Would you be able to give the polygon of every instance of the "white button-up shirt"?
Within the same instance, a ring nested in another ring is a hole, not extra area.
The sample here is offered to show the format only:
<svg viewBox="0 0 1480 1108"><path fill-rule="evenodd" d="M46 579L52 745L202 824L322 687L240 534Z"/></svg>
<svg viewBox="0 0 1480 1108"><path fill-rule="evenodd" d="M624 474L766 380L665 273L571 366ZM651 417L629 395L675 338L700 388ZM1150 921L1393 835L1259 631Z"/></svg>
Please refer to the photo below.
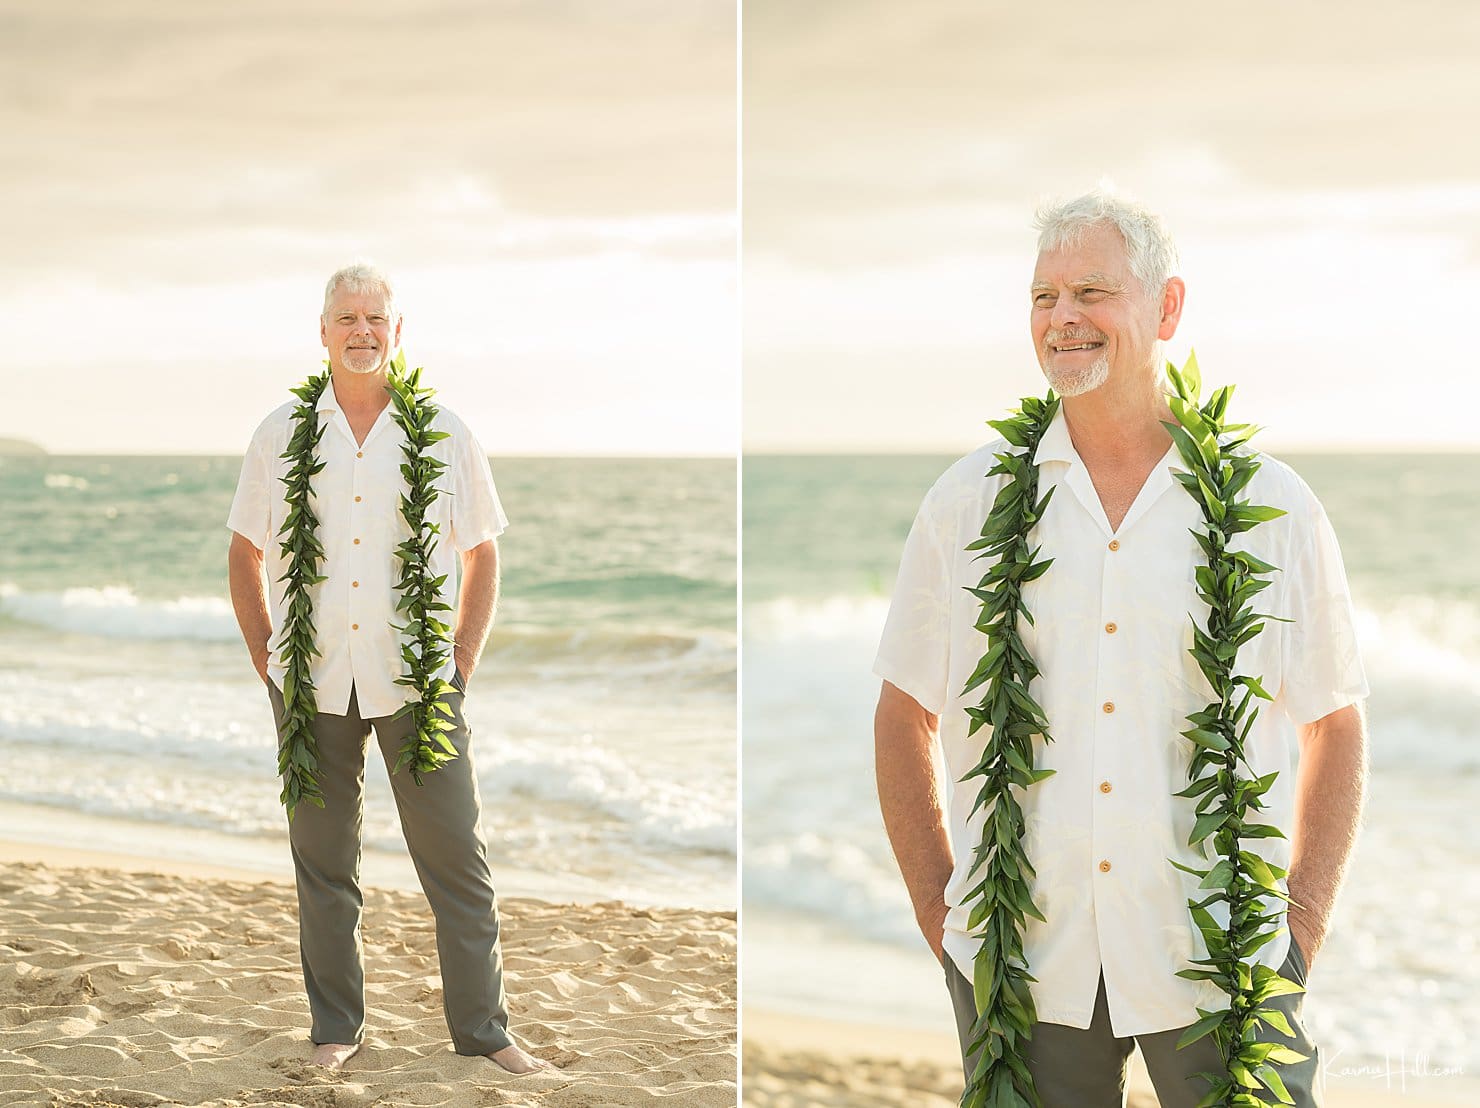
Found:
<svg viewBox="0 0 1480 1108"><path fill-rule="evenodd" d="M1032 894L1047 923L1028 917L1023 946L1039 1020L1088 1028L1102 970L1113 1031L1122 1037L1182 1028L1198 1019L1195 1009L1227 1006L1218 985L1174 976L1207 951L1187 906L1207 894L1169 860L1206 870L1216 856L1210 839L1208 859L1189 846L1195 801L1171 795L1185 788L1192 746L1184 716L1207 706L1212 692L1192 657L1193 617L1205 629L1209 608L1196 595L1195 568L1205 560L1189 530L1201 521L1201 508L1170 474L1185 467L1174 447L1154 469L1118 529L1112 531L1087 469L1073 447L1062 408L1038 445L1039 493L1059 487L1031 539L1054 564L1022 592L1036 623L1017 627L1042 672L1029 690L1045 712L1053 742L1036 744L1036 766L1058 771L1025 791L1025 850L1037 873ZM986 478L997 452L1018 450L999 439L954 464L926 495L906 544L874 671L939 716L954 870L946 889L945 951L970 981L979 941L968 931L969 870L987 813L971 812L981 780L961 781L977 762L988 732L969 738L966 707L979 703L983 689L960 695L986 648L986 636L974 628L981 604L965 588L977 585L989 564L964 548L977 538L1004 477ZM1315 494L1289 467L1267 456L1243 496L1289 513L1240 535L1232 543L1283 569L1254 601L1254 610L1294 619L1294 624L1274 622L1238 651L1236 672L1259 676L1275 702L1252 701L1261 711L1245 742L1254 776L1279 771L1259 819L1293 834L1295 728L1366 697L1368 690L1357 647L1351 602L1337 541ZM1289 839L1263 838L1240 843L1288 869ZM1289 949L1287 933L1261 948L1257 960L1278 967ZM1208 909L1226 926L1226 903Z"/></svg>
<svg viewBox="0 0 1480 1108"><path fill-rule="evenodd" d="M400 499L407 487L400 471L405 438L388 405L358 445L330 384L318 401L318 422L327 425L316 452L325 467L312 478L312 504L319 520L318 534L326 555L318 571L328 579L310 589L319 654L310 665L319 712L345 715L353 686L360 715L366 719L393 714L413 695L408 686L395 684L404 671L401 653L403 613L397 613L399 566L394 549L411 534L400 512ZM428 448L428 453L448 463L437 480L440 492L427 514L440 528L429 566L432 578L446 575L441 598L455 606L458 554L499 535L507 524L483 450L465 424L445 407L439 407L432 426L451 435ZM286 586L281 580L289 565L279 535L288 511L283 480L293 463L282 457L291 438L293 401L275 410L258 427L247 450L227 525L264 552L273 634L268 673L280 688L285 671L279 638L287 615ZM451 681L455 667L450 657L437 675ZM442 616L451 625L453 612Z"/></svg>

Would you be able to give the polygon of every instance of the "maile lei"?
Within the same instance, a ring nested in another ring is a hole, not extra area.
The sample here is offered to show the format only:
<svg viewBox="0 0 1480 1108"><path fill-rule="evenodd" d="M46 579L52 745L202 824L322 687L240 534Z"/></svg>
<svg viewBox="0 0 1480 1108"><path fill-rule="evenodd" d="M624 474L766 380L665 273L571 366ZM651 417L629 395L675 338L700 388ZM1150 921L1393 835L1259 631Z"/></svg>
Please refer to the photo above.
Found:
<svg viewBox="0 0 1480 1108"><path fill-rule="evenodd" d="M1211 1033L1222 1054L1223 1072L1203 1072L1211 1087L1198 1106L1261 1106L1261 1088L1292 1104L1275 1066L1306 1057L1283 1045L1257 1041L1261 1022L1293 1036L1284 1014L1264 1003L1275 996L1304 990L1252 958L1256 951L1279 934L1282 912L1265 912L1262 897L1290 900L1277 884L1286 872L1240 846L1241 840L1284 835L1255 816L1277 774L1246 778L1244 744L1258 713L1254 699L1272 699L1257 677L1234 674L1238 650L1261 632L1270 616L1255 613L1249 603L1278 568L1229 545L1234 536L1285 513L1237 499L1261 464L1252 453L1240 450L1257 428L1223 422L1232 386L1220 388L1199 407L1200 376L1194 356L1181 369L1166 367L1175 392L1166 399L1176 421L1164 423L1190 472L1173 474L1201 507L1202 521L1192 533L1207 562L1196 569L1197 594L1210 607L1206 627L1195 626L1192 655L1214 694L1211 703L1188 716L1189 786L1174 795L1196 800L1196 822L1189 842L1206 858L1210 838L1218 858L1206 871L1170 863L1198 877L1204 897L1188 904L1209 953L1177 975L1216 983L1229 997L1227 1009L1204 1010L1178 1041L1179 1049ZM1021 595L1025 584L1045 574L1051 564L1030 541L1049 503L1053 489L1039 499L1036 448L1061 403L1051 390L1045 399L1026 398L1010 419L988 422L1017 450L1000 453L988 477L1005 477L978 539L967 547L992 563L972 593L982 602L976 628L985 634L988 648L962 693L985 687L979 705L967 708L971 735L990 725L980 762L964 777L982 779L974 810L985 810L982 838L973 856L969 927L982 937L973 967L977 1018L968 1047L982 1052L960 1102L966 1108L1013 1108L1040 1105L1023 1050L1036 1018L1022 946L1026 915L1045 920L1031 898L1033 870L1023 845L1024 818L1018 795L1055 771L1034 768L1033 740L1051 741L1048 721L1028 690L1039 671L1019 632L1019 620L1034 621ZM1207 908L1217 902L1227 903L1230 923L1219 927Z"/></svg>
<svg viewBox="0 0 1480 1108"><path fill-rule="evenodd" d="M397 612L403 615L401 654L405 673L396 681L416 694L395 715L412 717L413 727L400 749L394 772L409 766L415 782L458 755L444 733L452 729L453 709L445 698L456 688L437 675L452 651L452 628L438 615L452 610L440 595L447 576L432 577L429 566L440 529L427 515L438 494L437 479L448 463L430 455L428 448L449 435L431 428L438 409L430 400L434 390L420 386L421 367L407 374L404 354L398 351L389 368L387 388L392 404L392 418L404 433L400 510L408 536L393 552L400 563ZM292 433L284 457L293 463L285 477L287 514L279 535L288 566L284 576L287 613L279 640L285 672L282 691L285 713L279 745L279 772L284 780L281 799L291 820L298 804L305 800L322 808L325 803L316 777L318 750L310 726L317 710L310 660L316 656L313 589L325 579L318 571L324 555L312 498L312 478L325 467L316 450L327 425L319 422L317 405L332 376L328 369L291 390L300 402L291 415Z"/></svg>

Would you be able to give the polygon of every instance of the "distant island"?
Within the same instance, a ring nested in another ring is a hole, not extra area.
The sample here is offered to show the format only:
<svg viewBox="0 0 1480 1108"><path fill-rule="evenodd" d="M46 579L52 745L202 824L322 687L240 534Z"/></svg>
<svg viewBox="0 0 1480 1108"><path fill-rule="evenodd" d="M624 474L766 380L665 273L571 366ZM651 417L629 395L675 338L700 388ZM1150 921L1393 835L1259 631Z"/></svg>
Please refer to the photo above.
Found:
<svg viewBox="0 0 1480 1108"><path fill-rule="evenodd" d="M38 444L27 440L0 436L0 455L13 456L45 456L48 452Z"/></svg>

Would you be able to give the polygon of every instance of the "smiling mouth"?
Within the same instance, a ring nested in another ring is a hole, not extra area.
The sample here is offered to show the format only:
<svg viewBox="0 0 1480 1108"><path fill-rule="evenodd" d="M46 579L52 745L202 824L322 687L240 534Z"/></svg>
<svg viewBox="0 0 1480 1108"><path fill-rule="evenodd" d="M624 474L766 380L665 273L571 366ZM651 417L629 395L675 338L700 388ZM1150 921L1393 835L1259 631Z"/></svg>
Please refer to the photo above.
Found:
<svg viewBox="0 0 1480 1108"><path fill-rule="evenodd" d="M1059 353L1086 350L1092 350L1102 348L1105 343L1099 342L1080 342L1082 343L1064 344L1057 344L1051 345L1051 349L1055 352Z"/></svg>

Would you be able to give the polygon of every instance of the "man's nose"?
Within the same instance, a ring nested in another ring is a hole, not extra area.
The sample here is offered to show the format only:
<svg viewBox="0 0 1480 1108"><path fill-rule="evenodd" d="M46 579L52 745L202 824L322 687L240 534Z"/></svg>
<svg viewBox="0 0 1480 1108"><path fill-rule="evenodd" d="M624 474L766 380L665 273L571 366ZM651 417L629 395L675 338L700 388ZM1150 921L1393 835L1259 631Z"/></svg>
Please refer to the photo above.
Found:
<svg viewBox="0 0 1480 1108"><path fill-rule="evenodd" d="M1050 319L1051 325L1054 329L1062 329L1080 321L1080 315L1073 297L1060 295L1056 300Z"/></svg>

